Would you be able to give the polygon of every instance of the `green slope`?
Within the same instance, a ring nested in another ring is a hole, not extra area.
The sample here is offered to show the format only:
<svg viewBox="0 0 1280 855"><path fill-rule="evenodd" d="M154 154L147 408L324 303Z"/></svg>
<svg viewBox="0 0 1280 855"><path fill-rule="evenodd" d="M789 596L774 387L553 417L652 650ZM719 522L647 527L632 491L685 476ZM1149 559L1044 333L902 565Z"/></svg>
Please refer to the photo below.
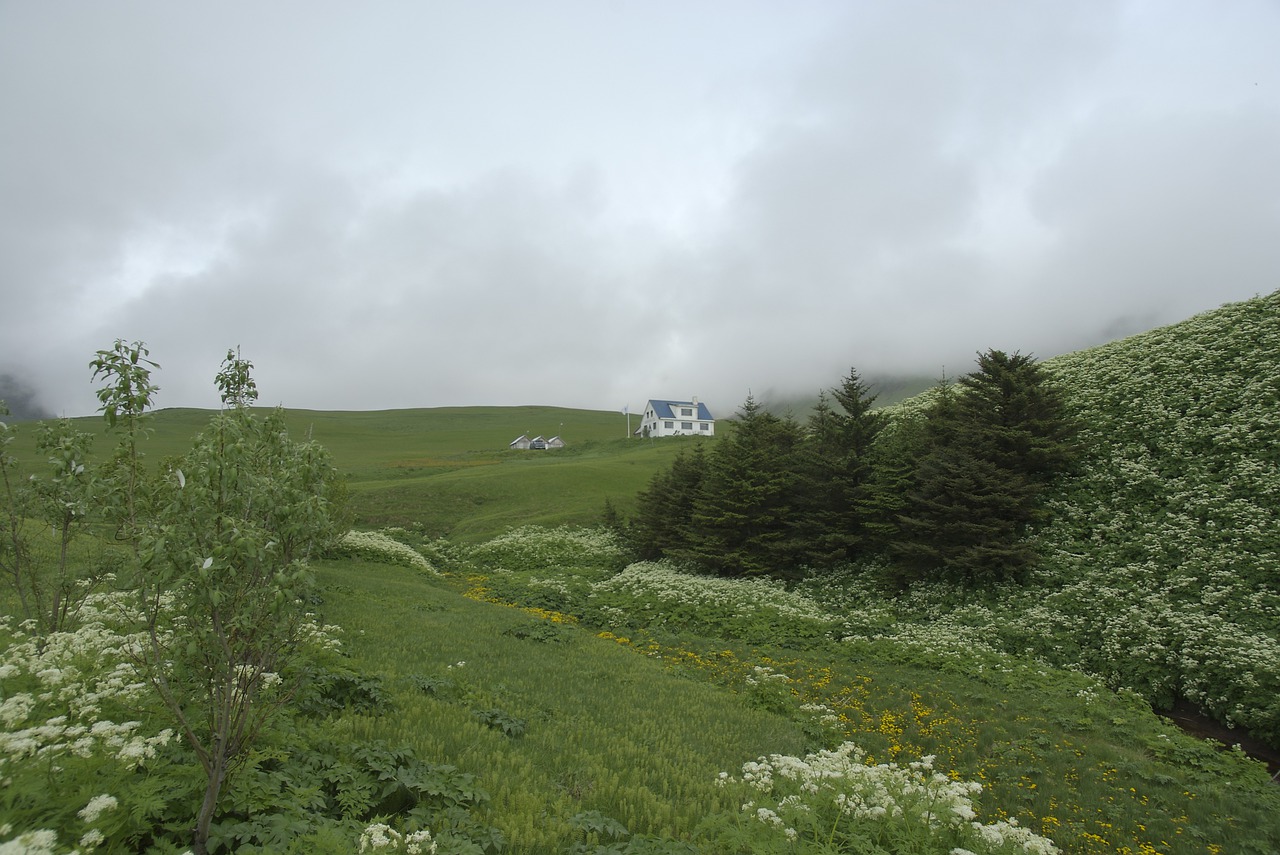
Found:
<svg viewBox="0 0 1280 855"><path fill-rule="evenodd" d="M1045 571L1037 597L1044 608L1077 616L1070 634L1082 664L1119 685L1133 686L1162 708L1183 696L1224 722L1247 726L1276 747L1280 744L1280 538L1280 299L1280 293L1226 306L1174 325L1049 362L1082 417L1088 454L1079 474L1065 483L1053 502L1054 522L1044 536Z"/></svg>
<svg viewBox="0 0 1280 855"><path fill-rule="evenodd" d="M684 447L694 442L714 442L714 438L667 438L660 441L627 438L627 421L621 413L526 406L442 408L357 412L286 410L287 422L294 437L310 437L324 445L350 482L352 507L358 526L420 525L431 535L479 540L519 524L594 524L608 498L624 513L633 505L635 494ZM213 413L194 409L165 409L155 412L143 451L153 464L185 451ZM13 451L29 471L39 471L40 461L35 449L35 424L26 424ZM522 434L563 437L565 449L512 451L508 444ZM95 453L100 457L110 452L111 441L100 418L75 418L76 428L97 434Z"/></svg>
<svg viewBox="0 0 1280 855"><path fill-rule="evenodd" d="M939 590L893 601L896 619L909 625L944 620L1010 652L1040 656L1046 661L1099 674L1114 688L1131 688L1158 709L1168 709L1181 699L1275 747L1280 747L1280 526L1280 298L1280 292L1219 308L1170 326L1046 361L1082 426L1083 458L1076 473L1063 479L1049 501L1053 520L1039 538L1042 566L1029 583L958 605L950 592ZM892 409L898 418L916 417L930 397L926 394ZM882 609L882 597L864 590L856 608Z"/></svg>

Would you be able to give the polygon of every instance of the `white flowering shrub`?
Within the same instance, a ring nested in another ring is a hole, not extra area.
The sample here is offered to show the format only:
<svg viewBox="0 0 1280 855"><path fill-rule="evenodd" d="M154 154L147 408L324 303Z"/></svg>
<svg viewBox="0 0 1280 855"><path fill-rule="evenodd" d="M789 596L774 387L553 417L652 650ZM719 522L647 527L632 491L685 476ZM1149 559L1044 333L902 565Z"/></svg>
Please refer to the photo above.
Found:
<svg viewBox="0 0 1280 855"><path fill-rule="evenodd" d="M176 805L194 799L198 782L195 768L167 762L180 747L172 729L162 726L167 718L132 664L147 636L132 629L130 602L120 594L91 594L81 608L79 629L37 636L6 618L0 625L0 699L0 815L8 819L20 842L0 843L0 851L66 851L72 845L86 851L113 841L117 846L149 834L149 820L168 812L183 813ZM59 784L55 791L48 789L49 770L57 770Z"/></svg>
<svg viewBox="0 0 1280 855"><path fill-rule="evenodd" d="M1060 851L1052 841L1010 821L979 822L974 800L983 790L980 783L957 781L933 768L933 756L903 766L890 763L867 765L863 751L851 741L834 748L799 757L775 754L744 764L738 777L721 772L718 783L736 794L742 804L735 824L723 823L715 836L738 851L803 853L808 852L922 852L987 854L1054 855Z"/></svg>
<svg viewBox="0 0 1280 855"><path fill-rule="evenodd" d="M752 641L785 641L793 644L833 636L840 621L811 598L788 590L782 583L767 579L732 579L690 574L665 561L633 563L620 573L592 586L589 608L602 624L617 628L667 628Z"/></svg>
<svg viewBox="0 0 1280 855"><path fill-rule="evenodd" d="M166 840L174 832L185 846L184 831L191 827L203 787L202 774L187 746L168 725L169 715L136 670L140 646L148 642L131 593L90 594L80 611L78 629L41 635L7 617L0 618L0 815L7 824L0 827L0 852L137 851L142 841ZM338 627L319 624L308 614L300 638L311 659L336 652ZM283 675L263 673L264 692L282 689ZM261 813L280 807L281 797L276 792ZM49 788L50 772L57 773L57 787Z"/></svg>
<svg viewBox="0 0 1280 855"><path fill-rule="evenodd" d="M1184 695L1229 723L1245 724L1274 743L1280 742L1280 656L1280 583L1274 570L1280 562L1280 408L1274 377L1280 374L1280 296L1280 292L1203 314L1183 323L1048 362L1083 417L1087 461L1053 504L1054 521L1044 534L1048 591L1034 597L1079 653L1079 665L1103 676L1111 685L1132 687L1160 706ZM1057 659L1053 645L1041 644L1036 653Z"/></svg>
<svg viewBox="0 0 1280 855"><path fill-rule="evenodd" d="M523 526L509 531L471 549L469 557L474 563L488 569L498 569L516 572L528 571L543 572L553 571L558 575L577 575L597 578L615 571L622 560L623 551L616 535L607 529L558 527Z"/></svg>
<svg viewBox="0 0 1280 855"><path fill-rule="evenodd" d="M361 834L358 843L358 853L407 853L407 855L428 855L436 852L437 847L429 831L423 830L402 834L383 822L368 825Z"/></svg>
<svg viewBox="0 0 1280 855"><path fill-rule="evenodd" d="M615 533L604 529L524 526L509 531L487 542L471 547L458 565L476 581L484 580L470 595L482 599L577 616L582 616L593 582L607 578L619 569L623 560L623 552Z"/></svg>
<svg viewBox="0 0 1280 855"><path fill-rule="evenodd" d="M435 572L434 568L421 553L384 532L351 530L341 537L333 550L337 554L361 558L366 560L398 565L426 572Z"/></svg>
<svg viewBox="0 0 1280 855"><path fill-rule="evenodd" d="M59 852L56 832L48 829L41 829L19 833L11 839L6 839L15 832L11 823L0 824L0 852L4 855L55 855Z"/></svg>

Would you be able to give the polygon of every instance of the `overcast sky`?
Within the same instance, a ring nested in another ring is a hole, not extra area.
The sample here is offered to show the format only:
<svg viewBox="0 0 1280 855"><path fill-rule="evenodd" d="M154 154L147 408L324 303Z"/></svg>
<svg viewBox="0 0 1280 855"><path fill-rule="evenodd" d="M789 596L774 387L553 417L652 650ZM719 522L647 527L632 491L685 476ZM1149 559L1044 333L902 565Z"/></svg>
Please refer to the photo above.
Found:
<svg viewBox="0 0 1280 855"><path fill-rule="evenodd" d="M262 403L325 409L538 404L637 411L647 398L699 398L728 416L748 394L815 393L849 371L964 374L977 351L993 347L1050 357L1280 289L1280 2L1107 2L832 2L724 0L617 2L0 2L0 367L57 415L95 412L89 359L118 338L146 341L160 365L158 406L218 406L213 377L228 346L254 362Z"/></svg>

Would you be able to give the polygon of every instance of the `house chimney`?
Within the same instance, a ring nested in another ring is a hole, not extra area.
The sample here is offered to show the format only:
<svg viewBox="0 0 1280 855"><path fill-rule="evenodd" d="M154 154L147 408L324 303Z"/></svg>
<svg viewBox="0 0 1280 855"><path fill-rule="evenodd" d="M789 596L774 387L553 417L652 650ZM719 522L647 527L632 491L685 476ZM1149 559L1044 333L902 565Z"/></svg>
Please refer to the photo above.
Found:
<svg viewBox="0 0 1280 855"><path fill-rule="evenodd" d="M695 408L698 406L698 397L696 396L692 396L692 398L691 402Z"/></svg>

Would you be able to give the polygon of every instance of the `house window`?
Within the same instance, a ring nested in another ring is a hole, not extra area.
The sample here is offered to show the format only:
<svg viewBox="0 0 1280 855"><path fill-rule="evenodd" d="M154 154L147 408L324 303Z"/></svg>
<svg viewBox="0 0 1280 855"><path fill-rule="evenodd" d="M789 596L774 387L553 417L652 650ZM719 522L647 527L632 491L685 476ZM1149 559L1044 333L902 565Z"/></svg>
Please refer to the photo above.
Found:
<svg viewBox="0 0 1280 855"><path fill-rule="evenodd" d="M686 408L682 408L681 415L684 417L689 417L693 415L693 410Z"/></svg>
<svg viewBox="0 0 1280 855"><path fill-rule="evenodd" d="M709 424L704 422L699 422L699 431L709 431Z"/></svg>
<svg viewBox="0 0 1280 855"><path fill-rule="evenodd" d="M691 422L682 422L682 430L692 430L693 426Z"/></svg>
<svg viewBox="0 0 1280 855"><path fill-rule="evenodd" d="M673 422L669 421L665 421L664 424L665 429L669 429L668 430L673 428Z"/></svg>

